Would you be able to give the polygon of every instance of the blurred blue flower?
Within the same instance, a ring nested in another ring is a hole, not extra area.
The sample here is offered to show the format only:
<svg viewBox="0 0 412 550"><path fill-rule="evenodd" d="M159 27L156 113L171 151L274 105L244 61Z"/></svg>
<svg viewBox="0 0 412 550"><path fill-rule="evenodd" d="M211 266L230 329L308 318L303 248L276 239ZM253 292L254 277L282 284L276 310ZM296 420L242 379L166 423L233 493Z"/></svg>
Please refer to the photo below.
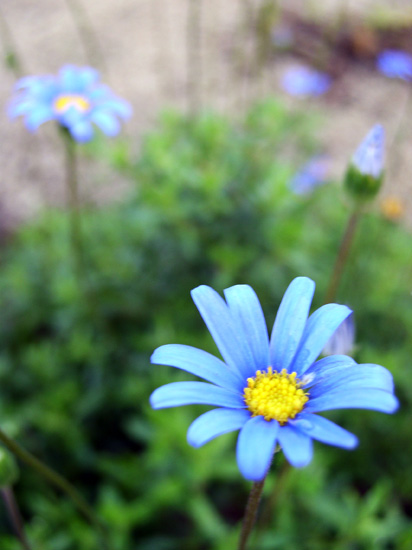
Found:
<svg viewBox="0 0 412 550"><path fill-rule="evenodd" d="M412 80L412 56L404 51L396 50L385 50L379 54L377 58L377 69L386 76L392 78L398 78L406 80Z"/></svg>
<svg viewBox="0 0 412 550"><path fill-rule="evenodd" d="M322 352L324 356L337 355L351 355L355 346L355 330L354 315L353 313L344 320L325 345Z"/></svg>
<svg viewBox="0 0 412 550"><path fill-rule="evenodd" d="M327 176L330 166L330 158L326 155L316 155L307 162L292 178L289 183L289 187L295 194L302 195L308 194L313 191L317 187L327 182Z"/></svg>
<svg viewBox="0 0 412 550"><path fill-rule="evenodd" d="M124 100L114 95L110 89L99 82L99 75L97 71L88 67L79 68L71 65L66 65L61 68L57 76L53 75L33 76L22 78L16 83L14 96L11 101L8 111L11 118L21 116L25 117L26 127L31 131L35 131L42 124L50 120L55 120L62 126L68 129L72 137L79 142L87 142L94 136L93 123L109 136L116 136L120 130L120 124L119 119L128 119L131 115L131 106Z"/></svg>
<svg viewBox="0 0 412 550"><path fill-rule="evenodd" d="M301 66L288 69L283 76L281 84L285 91L292 95L320 95L326 92L330 88L331 82L330 76L326 74L305 66Z"/></svg>
<svg viewBox="0 0 412 550"><path fill-rule="evenodd" d="M377 180L382 174L384 166L385 134L384 128L380 124L376 124L368 133L355 152L352 158L352 163L361 174L371 176Z"/></svg>
<svg viewBox="0 0 412 550"><path fill-rule="evenodd" d="M399 405L393 393L392 375L382 366L370 364L358 365L351 357L336 355L316 361L325 344L340 325L352 312L345 305L329 304L323 306L308 317L315 286L313 281L302 276L293 280L283 298L276 317L270 339L260 303L252 288L247 285L237 285L224 290L225 300L209 286L200 286L192 291L192 297L225 362L202 350L179 344L161 346L152 354L151 363L173 366L200 377L209 382L175 382L156 389L149 400L155 409L193 404L204 404L218 407L203 414L190 425L187 436L189 444L198 447L222 434L240 429L237 446L237 459L240 471L246 479L258 481L264 478L269 468L276 445L280 444L287 459L294 467L306 466L312 459L312 439L349 449L357 445L356 437L336 424L314 413L341 408L366 408L393 414Z"/></svg>

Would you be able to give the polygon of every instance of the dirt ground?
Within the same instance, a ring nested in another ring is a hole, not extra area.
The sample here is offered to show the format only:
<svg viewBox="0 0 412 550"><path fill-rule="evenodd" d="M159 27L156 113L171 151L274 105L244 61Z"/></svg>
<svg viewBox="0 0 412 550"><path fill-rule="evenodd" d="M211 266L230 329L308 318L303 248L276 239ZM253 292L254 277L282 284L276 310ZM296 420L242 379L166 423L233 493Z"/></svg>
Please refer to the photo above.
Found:
<svg viewBox="0 0 412 550"><path fill-rule="evenodd" d="M406 122L412 113L412 93L409 83L384 78L370 65L355 63L340 74L329 93L317 99L300 99L288 97L280 88L280 78L287 66L300 61L292 55L272 56L258 79L247 78L244 60L250 59L254 45L245 27L245 7L253 10L259 7L259 0L207 0L57 0L2 0L0 8L0 30L3 53L10 47L16 51L24 74L43 74L55 72L65 63L100 65L104 79L117 93L132 103L135 114L124 130L134 138L137 153L139 137L154 125L160 109L172 105L183 109L210 106L220 111L236 113L256 97L278 94L292 107L299 105L322 113L324 120L319 140L333 160L333 173L337 176L343 174L346 163L356 146L373 124L380 121L386 129L388 142L387 175L383 196L397 196L405 207L404 219L412 228L412 126ZM2 63L0 69L0 226L11 227L32 216L43 206L64 201L62 152L51 125L44 125L34 136L28 133L21 121L10 122L5 111L17 75ZM332 0L322 2L296 0L293 4L297 13L306 10L308 17L317 18L356 15L360 22L371 15L412 18L411 2L366 0L353 2ZM83 196L85 200L97 203L121 197L127 188L127 182L108 172L107 166L84 162L81 167ZM89 41L82 40L85 25L94 29ZM202 20L198 31L197 16Z"/></svg>

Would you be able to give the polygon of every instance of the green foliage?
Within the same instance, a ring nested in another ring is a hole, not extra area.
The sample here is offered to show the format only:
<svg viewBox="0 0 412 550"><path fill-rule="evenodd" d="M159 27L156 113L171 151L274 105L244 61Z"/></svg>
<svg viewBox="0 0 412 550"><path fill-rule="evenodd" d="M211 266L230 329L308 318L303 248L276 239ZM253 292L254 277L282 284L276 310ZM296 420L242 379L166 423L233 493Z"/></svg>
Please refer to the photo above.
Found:
<svg viewBox="0 0 412 550"><path fill-rule="evenodd" d="M188 446L185 435L188 425L204 409L200 406L152 412L147 400L154 387L189 376L171 368L149 365L152 349L164 343L184 343L217 352L189 296L190 289L205 283L219 290L236 283L250 283L259 294L269 326L289 282L296 275L310 276L318 283L314 307L321 304L348 211L339 186L330 184L305 197L293 196L286 185L296 165L317 149L312 136L316 122L299 112L290 113L279 103L270 100L257 106L238 124L212 113L189 119L173 112L165 114L159 128L145 139L137 162L129 162L124 143L111 149L99 141L88 151L106 159L134 183L126 202L83 212L84 268L77 276L68 234L68 217L65 211L52 211L20 230L2 255L0 274L0 379L2 390L0 410L4 430L75 483L109 526L111 550L221 550L235 547L248 488L238 472L235 459L235 434L228 434L197 450ZM314 462L302 471L284 469L282 456L277 457L279 475L269 477L264 498L269 511L262 519L255 540L257 549L407 550L412 539L412 526L407 515L411 508L412 480L409 465L412 392L408 383L411 352L412 309L410 305L410 234L371 211L363 217L338 298L353 307L358 330L357 360L385 364L394 374L403 408L394 418L368 411L345 411L329 415L360 436L360 448L351 453L317 444ZM101 548L92 530L69 502L23 466L16 489L33 546L47 550L95 549ZM19 544L9 535L0 535L1 550L17 550Z"/></svg>

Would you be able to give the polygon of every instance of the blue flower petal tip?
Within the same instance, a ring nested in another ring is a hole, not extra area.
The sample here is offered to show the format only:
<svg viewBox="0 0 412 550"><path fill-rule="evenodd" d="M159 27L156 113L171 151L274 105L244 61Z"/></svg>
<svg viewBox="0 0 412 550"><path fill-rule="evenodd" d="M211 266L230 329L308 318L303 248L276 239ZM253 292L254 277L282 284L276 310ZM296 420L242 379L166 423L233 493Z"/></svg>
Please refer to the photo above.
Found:
<svg viewBox="0 0 412 550"><path fill-rule="evenodd" d="M68 129L73 139L79 142L86 142L93 138L94 132L93 126L97 126L105 134L111 137L117 135L120 130L119 119L126 120L131 116L132 112L131 106L124 100L118 97L106 86L99 81L99 74L95 69L88 67L78 67L71 65L64 65L56 75L31 76L20 79L15 86L15 91L8 108L8 113L11 118L23 116L28 131L36 131L40 125L50 120L55 120L63 127Z"/></svg>
<svg viewBox="0 0 412 550"><path fill-rule="evenodd" d="M307 195L313 192L315 188L326 183L330 169L330 158L328 155L320 154L311 158L292 178L289 183L289 187L294 194L299 195Z"/></svg>
<svg viewBox="0 0 412 550"><path fill-rule="evenodd" d="M352 158L352 163L354 166L361 174L371 176L376 179L380 178L384 169L385 137L385 131L381 124L376 124L368 133L355 152Z"/></svg>
<svg viewBox="0 0 412 550"><path fill-rule="evenodd" d="M314 96L321 95L328 91L331 85L331 77L327 74L305 66L290 67L284 74L281 81L282 88L291 95L298 96Z"/></svg>
<svg viewBox="0 0 412 550"><path fill-rule="evenodd" d="M353 313L347 317L332 336L326 344L322 352L324 356L337 355L351 355L355 346L355 328L354 315Z"/></svg>
<svg viewBox="0 0 412 550"><path fill-rule="evenodd" d="M409 81L412 81L412 55L406 52L399 50L384 50L377 56L376 66L381 73L390 78L397 78Z"/></svg>
<svg viewBox="0 0 412 550"><path fill-rule="evenodd" d="M352 312L347 306L328 303L309 315L315 283L306 277L298 277L291 282L282 299L270 337L258 298L249 285L237 285L225 290L223 298L211 288L203 285L192 291L192 297L222 356L222 360L202 350L178 344L168 344L159 348L152 357L152 361L178 368L205 380L205 382L175 382L161 387L153 392L149 402L156 408L200 404L217 407L203 414L192 423L188 432L188 442L197 448L222 434L240 430L237 447L237 460L240 471L245 478L254 481L262 480L268 472L276 446L280 445L288 461L295 467L303 467L311 461L313 452L312 440L352 450L357 444L357 437L317 413L342 408L363 408L389 413L394 413L399 404L394 394L392 375L381 365L360 365L344 353L339 339L334 351L340 354L317 359L335 333L345 327L350 337L344 336L344 348L352 339L353 321Z"/></svg>

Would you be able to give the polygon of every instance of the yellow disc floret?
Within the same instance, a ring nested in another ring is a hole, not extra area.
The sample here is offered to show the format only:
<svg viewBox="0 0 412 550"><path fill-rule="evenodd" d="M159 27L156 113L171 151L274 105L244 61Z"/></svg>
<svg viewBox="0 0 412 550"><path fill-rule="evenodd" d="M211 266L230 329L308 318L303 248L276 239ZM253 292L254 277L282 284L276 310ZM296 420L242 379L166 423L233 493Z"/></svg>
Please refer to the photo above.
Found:
<svg viewBox="0 0 412 550"><path fill-rule="evenodd" d="M274 419L278 421L281 425L285 424L289 419L293 419L303 408L308 399L308 395L304 390L299 387L303 384L296 377L296 372L288 374L285 368L281 372L273 371L272 366L265 371L258 370L255 377L247 379L248 386L244 388L244 399L247 406L253 416L262 415L266 421Z"/></svg>
<svg viewBox="0 0 412 550"><path fill-rule="evenodd" d="M54 109L58 114L62 114L66 112L69 108L73 107L78 111L82 113L87 112L91 107L90 103L87 99L80 95L74 94L65 94L67 95L62 95L56 98L53 105Z"/></svg>

